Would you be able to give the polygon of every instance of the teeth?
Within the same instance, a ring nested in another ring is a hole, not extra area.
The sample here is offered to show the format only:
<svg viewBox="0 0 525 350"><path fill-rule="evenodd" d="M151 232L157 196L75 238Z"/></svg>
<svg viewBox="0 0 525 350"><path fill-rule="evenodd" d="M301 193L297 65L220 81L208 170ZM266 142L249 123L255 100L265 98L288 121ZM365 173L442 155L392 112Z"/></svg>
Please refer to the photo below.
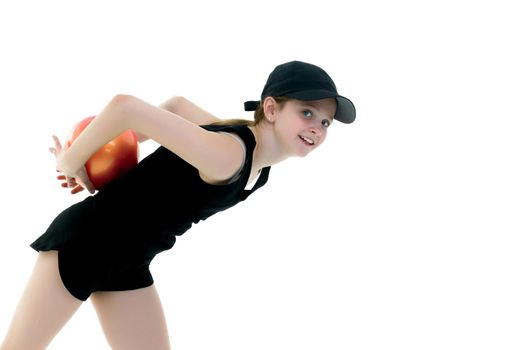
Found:
<svg viewBox="0 0 525 350"><path fill-rule="evenodd" d="M300 135L299 136L300 138L309 144L312 145L314 144L314 141L308 138L304 137Z"/></svg>

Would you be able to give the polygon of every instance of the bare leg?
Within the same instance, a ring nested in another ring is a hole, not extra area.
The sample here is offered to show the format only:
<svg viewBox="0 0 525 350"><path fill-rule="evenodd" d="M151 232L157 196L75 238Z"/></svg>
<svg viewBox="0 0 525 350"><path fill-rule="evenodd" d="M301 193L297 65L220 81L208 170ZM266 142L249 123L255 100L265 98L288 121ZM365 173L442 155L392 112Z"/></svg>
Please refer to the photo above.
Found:
<svg viewBox="0 0 525 350"><path fill-rule="evenodd" d="M159 350L170 349L169 338L165 319L160 299L154 286L135 290L118 292L96 292L91 295L91 300L95 308L105 335L112 349L117 350L123 349L128 350L145 350L154 349Z"/></svg>
<svg viewBox="0 0 525 350"><path fill-rule="evenodd" d="M36 349L45 349L58 332L78 309L82 303L68 292L61 281L58 269L58 252L54 251L40 252L31 276L17 307L5 339L0 350Z"/></svg>

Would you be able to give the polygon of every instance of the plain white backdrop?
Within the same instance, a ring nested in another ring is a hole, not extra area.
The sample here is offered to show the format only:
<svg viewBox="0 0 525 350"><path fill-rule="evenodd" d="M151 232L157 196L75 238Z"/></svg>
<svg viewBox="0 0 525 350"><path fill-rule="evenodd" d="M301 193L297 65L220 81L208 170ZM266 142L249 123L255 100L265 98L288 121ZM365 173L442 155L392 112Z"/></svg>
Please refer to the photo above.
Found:
<svg viewBox="0 0 525 350"><path fill-rule="evenodd" d="M37 255L29 246L63 208L83 198L86 194L71 195L57 186L53 157L47 151L54 133L64 139L74 122L99 112L116 93L128 93L157 105L173 95L182 95L220 117L251 117L242 107L244 101L258 98L269 73L276 65L296 58L322 66L335 80L340 93L354 100L358 119L352 125L333 124L325 145L304 159L294 159L274 167L268 185L245 202L198 225L181 237L172 250L159 255L151 266L167 317L174 349L523 349L525 345L525 225L524 114L525 68L523 11L517 1L347 1L275 1L87 1L21 1L0 4L0 111L1 137L0 302L0 334L2 338ZM49 349L108 349L91 304L87 301L57 337ZM140 151L143 157L157 147L149 140Z"/></svg>

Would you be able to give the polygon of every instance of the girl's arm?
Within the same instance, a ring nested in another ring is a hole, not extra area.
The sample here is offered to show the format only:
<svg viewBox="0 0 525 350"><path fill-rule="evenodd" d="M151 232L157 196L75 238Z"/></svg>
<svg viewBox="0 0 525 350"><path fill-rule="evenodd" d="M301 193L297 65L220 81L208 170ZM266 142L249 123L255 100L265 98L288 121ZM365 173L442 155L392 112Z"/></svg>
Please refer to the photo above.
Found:
<svg viewBox="0 0 525 350"><path fill-rule="evenodd" d="M149 104L137 98L127 95L117 95L95 119L89 124L68 149L57 155L57 167L65 174L72 177L82 168L91 155L95 153L99 148L126 130L131 129L144 136L152 139L170 150L195 167L207 178L217 181L224 181L233 176L242 165L244 158L244 150L241 144L234 138L224 134L208 131L179 115Z"/></svg>
<svg viewBox="0 0 525 350"><path fill-rule="evenodd" d="M175 96L162 103L159 107L168 111L172 113L176 114L197 125L205 125L222 120L196 105L187 99L181 96ZM139 142L147 141L149 138L142 134L136 132Z"/></svg>

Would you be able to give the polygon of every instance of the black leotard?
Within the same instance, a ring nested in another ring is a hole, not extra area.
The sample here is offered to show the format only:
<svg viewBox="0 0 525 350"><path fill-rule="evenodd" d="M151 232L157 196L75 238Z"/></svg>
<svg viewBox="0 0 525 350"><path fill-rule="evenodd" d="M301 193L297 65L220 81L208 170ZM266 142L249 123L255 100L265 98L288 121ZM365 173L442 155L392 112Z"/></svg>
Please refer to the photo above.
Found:
<svg viewBox="0 0 525 350"><path fill-rule="evenodd" d="M154 283L148 267L155 255L174 246L176 236L181 235L195 223L245 200L250 194L265 184L268 178L270 166L263 169L254 187L250 190L245 189L251 170L253 153L256 142L252 131L246 126L220 126L210 125L202 127L211 131L233 132L242 139L246 147L245 161L237 180L224 185L212 185L202 181L197 169L166 148L160 147L122 177L112 182L97 193L66 209L55 218L45 233L30 245L37 251L58 250L59 268L62 281L71 294L81 300L86 300L92 292L129 290L146 287Z"/></svg>

